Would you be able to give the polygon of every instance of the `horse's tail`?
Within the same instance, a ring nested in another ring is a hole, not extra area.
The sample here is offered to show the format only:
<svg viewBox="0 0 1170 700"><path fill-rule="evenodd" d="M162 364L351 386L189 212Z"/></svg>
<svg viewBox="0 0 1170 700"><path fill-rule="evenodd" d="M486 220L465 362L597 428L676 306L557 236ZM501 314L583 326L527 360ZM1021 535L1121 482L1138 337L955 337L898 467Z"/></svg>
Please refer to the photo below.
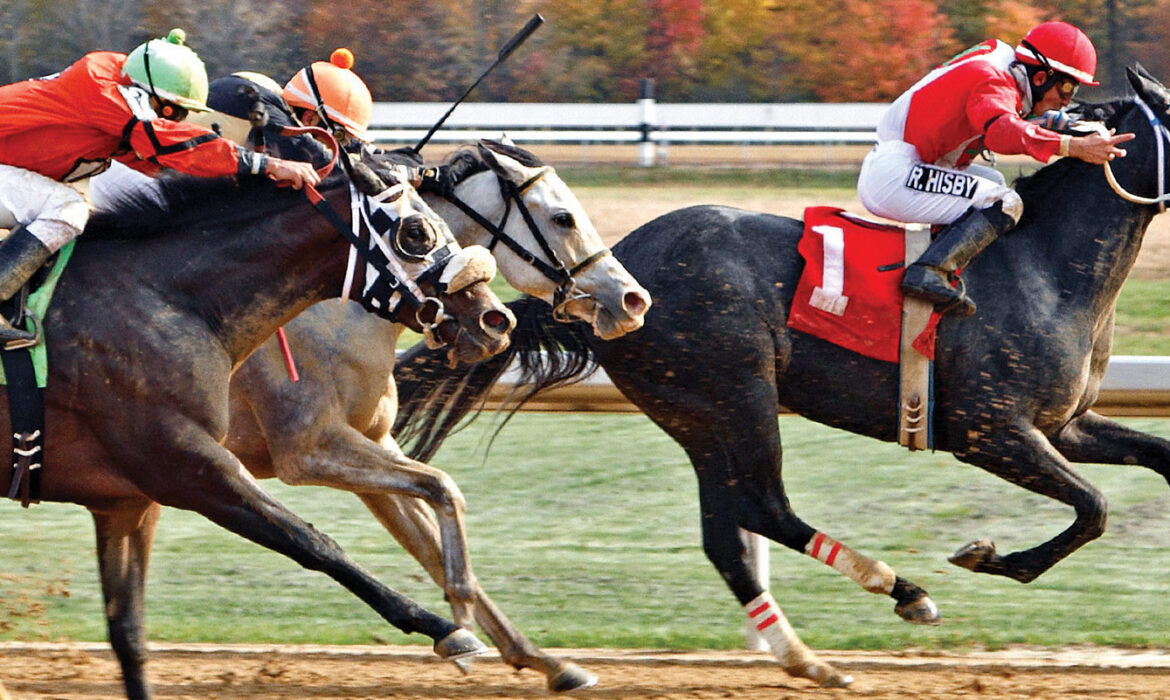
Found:
<svg viewBox="0 0 1170 700"><path fill-rule="evenodd" d="M497 430L528 400L542 389L574 383L590 376L597 368L588 340L589 327L582 323L561 323L554 320L548 304L536 298L523 297L507 304L518 320L508 350L480 363L448 368L445 349L431 350L420 343L403 354L396 365L395 378L400 405L393 432L397 442L411 458L428 462L448 436L463 428L483 412L491 388L515 361L519 373L514 388L500 406L503 418Z"/></svg>

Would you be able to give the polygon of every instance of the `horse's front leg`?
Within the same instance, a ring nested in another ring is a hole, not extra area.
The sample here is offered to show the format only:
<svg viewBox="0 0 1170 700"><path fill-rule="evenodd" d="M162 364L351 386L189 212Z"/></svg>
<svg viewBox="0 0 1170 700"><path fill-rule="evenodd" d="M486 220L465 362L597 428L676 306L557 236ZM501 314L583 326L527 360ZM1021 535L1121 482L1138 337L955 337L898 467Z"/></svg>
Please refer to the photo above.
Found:
<svg viewBox="0 0 1170 700"><path fill-rule="evenodd" d="M1136 465L1144 466L1154 471L1170 482L1170 440L1137 431L1094 412L1089 411L1069 421L1052 440L1055 447L1065 458L1073 462Z"/></svg>
<svg viewBox="0 0 1170 700"><path fill-rule="evenodd" d="M134 471L135 482L148 496L161 504L195 511L228 530L292 559L305 568L325 573L366 603L388 622L406 633L421 633L435 640L434 650L440 657L454 661L486 652L486 647L468 631L438 616L380 582L350 559L337 543L291 512L262 489L234 455L208 435L190 427L172 426L168 432L157 425L151 461Z"/></svg>
<svg viewBox="0 0 1170 700"><path fill-rule="evenodd" d="M1003 430L979 432L966 450L956 456L1016 485L1072 506L1076 514L1074 522L1055 537L1033 548L1004 555L998 554L992 541L985 539L970 543L959 549L948 559L954 564L978 572L1006 576L1025 583L1032 581L1074 551L1102 534L1105 530L1107 506L1104 496L1074 470L1068 462L1038 429L1022 421Z"/></svg>
<svg viewBox="0 0 1170 700"><path fill-rule="evenodd" d="M147 655L146 640L143 627L145 581L153 539L160 512L159 506L152 503L115 511L92 511L95 526L99 572L107 621L109 640L121 667L125 691L129 700L149 700L152 695L144 670Z"/></svg>
<svg viewBox="0 0 1170 700"><path fill-rule="evenodd" d="M503 661L517 669L529 668L545 674L549 690L563 692L591 687L598 681L595 675L573 663L550 656L535 645L499 610L481 587L477 585L474 612L475 619L496 645ZM445 587L445 572L443 562L443 549L436 522L431 511L419 499L387 494L359 494L362 500L382 525L423 567L431 578L441 587ZM460 621L460 610L455 610L456 620Z"/></svg>
<svg viewBox="0 0 1170 700"><path fill-rule="evenodd" d="M285 445L270 435L270 448L277 477L289 485L319 485L364 494L401 495L421 499L434 509L438 523L438 533L442 544L443 588L461 624L470 625L478 586L472 570L465 528L465 499L453 479L441 470L406 457L389 436L380 443L375 442L347 424L337 422L319 429L308 445L297 439Z"/></svg>

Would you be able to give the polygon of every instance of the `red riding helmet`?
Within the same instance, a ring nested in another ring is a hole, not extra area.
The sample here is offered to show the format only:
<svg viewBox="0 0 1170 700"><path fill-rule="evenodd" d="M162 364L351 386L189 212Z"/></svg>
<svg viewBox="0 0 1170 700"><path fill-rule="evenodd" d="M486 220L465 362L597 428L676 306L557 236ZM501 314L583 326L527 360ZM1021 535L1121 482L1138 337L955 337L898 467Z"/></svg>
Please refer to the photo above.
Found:
<svg viewBox="0 0 1170 700"><path fill-rule="evenodd" d="M1029 31L1015 51L1017 59L1026 64L1044 66L1068 75L1085 85L1094 86L1100 85L1094 79L1097 62L1097 53L1090 39L1078 28L1068 23L1057 21L1049 21L1041 24Z"/></svg>

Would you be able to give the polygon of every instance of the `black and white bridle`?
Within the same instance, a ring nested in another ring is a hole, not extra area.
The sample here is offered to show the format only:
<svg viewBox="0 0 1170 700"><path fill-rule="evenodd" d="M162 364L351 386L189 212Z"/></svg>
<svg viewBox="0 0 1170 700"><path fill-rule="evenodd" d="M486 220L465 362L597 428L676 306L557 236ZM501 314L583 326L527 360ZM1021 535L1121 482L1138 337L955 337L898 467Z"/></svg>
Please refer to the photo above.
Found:
<svg viewBox="0 0 1170 700"><path fill-rule="evenodd" d="M611 254L610 250L606 247L569 266L561 261L536 223L523 199L524 192L553 170L550 166L545 166L527 180L519 185L496 174L505 208L499 224L493 223L453 193L443 196L480 226L492 234L492 241L485 247L493 252L496 245L501 242L514 253L557 285L553 302L553 316L558 321L575 321L565 309L571 302L591 298L589 294L578 289L574 275ZM542 259L526 249L504 231L514 203L534 239L549 262Z"/></svg>

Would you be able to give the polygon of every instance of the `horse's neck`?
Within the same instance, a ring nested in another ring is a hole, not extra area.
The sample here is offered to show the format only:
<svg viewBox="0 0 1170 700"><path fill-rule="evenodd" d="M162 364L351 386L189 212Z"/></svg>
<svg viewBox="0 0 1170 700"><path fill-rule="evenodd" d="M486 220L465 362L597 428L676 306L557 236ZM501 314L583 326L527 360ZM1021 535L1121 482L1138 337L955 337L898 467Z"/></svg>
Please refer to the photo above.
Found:
<svg viewBox="0 0 1170 700"><path fill-rule="evenodd" d="M230 355L240 362L276 330L313 304L340 295L347 259L347 244L331 223L305 200L270 218L257 221L223 232L196 251L189 265L180 266L199 294L192 305L203 305L202 314L220 335ZM347 208L343 192L329 197L334 209L344 214Z"/></svg>
<svg viewBox="0 0 1170 700"><path fill-rule="evenodd" d="M1089 174L1068 187L1057 212L1032 220L1042 257L1065 297L1075 304L1088 303L1093 314L1098 316L1111 310L1123 283L1128 276L1137 258L1145 232L1153 216L1152 209L1127 202L1116 195L1108 186L1099 167L1086 170Z"/></svg>

